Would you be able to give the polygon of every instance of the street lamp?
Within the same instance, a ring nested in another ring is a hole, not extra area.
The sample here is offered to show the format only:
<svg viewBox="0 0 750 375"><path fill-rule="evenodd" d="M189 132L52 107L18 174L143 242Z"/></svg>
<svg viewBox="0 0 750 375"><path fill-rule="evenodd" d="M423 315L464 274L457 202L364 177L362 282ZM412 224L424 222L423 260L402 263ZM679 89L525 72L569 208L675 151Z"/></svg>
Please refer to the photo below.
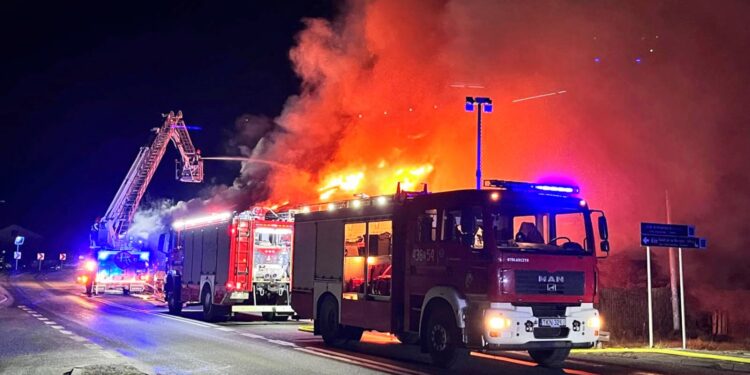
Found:
<svg viewBox="0 0 750 375"><path fill-rule="evenodd" d="M482 112L488 113L492 113L492 100L488 97L466 97L465 108L466 112L474 112L476 109L477 115L477 146L476 179L476 188L477 190L481 189L481 126Z"/></svg>

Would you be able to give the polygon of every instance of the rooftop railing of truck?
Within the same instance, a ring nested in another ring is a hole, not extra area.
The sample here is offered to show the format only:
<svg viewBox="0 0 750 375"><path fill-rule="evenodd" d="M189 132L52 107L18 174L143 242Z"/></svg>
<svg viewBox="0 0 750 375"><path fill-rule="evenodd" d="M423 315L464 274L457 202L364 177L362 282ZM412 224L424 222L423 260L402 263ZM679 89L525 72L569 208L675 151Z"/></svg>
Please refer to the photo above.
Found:
<svg viewBox="0 0 750 375"><path fill-rule="evenodd" d="M493 180L484 180L484 187L495 188L512 191L544 193L567 196L579 194L580 190L578 186L552 184L534 183L511 181L493 179Z"/></svg>
<svg viewBox="0 0 750 375"><path fill-rule="evenodd" d="M318 203L299 206L286 210L294 215L297 214L304 214L313 212L332 211L349 208L356 209L369 206L385 206L394 202L402 202L411 199L416 196L428 194L427 184L423 184L423 190L419 191L410 191L402 190L401 183L398 183L396 193L392 195L386 195L370 196L366 194L355 194L356 199L339 201Z"/></svg>

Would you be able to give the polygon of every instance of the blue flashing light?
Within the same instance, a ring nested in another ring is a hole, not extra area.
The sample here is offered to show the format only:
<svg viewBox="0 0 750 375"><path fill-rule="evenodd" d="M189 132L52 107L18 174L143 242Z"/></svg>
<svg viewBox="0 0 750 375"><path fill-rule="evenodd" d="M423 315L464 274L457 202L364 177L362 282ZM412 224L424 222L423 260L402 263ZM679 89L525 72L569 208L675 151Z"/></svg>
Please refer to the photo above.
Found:
<svg viewBox="0 0 750 375"><path fill-rule="evenodd" d="M473 112L474 110L474 102L467 101L465 104L465 110L468 112Z"/></svg>
<svg viewBox="0 0 750 375"><path fill-rule="evenodd" d="M498 180L484 180L484 187L494 187L514 191L537 191L563 194L567 195L574 194L578 194L580 191L579 187L575 186L565 185L541 184L522 182Z"/></svg>
<svg viewBox="0 0 750 375"><path fill-rule="evenodd" d="M642 61L643 60L639 57L638 57L634 59L635 63L640 64Z"/></svg>
<svg viewBox="0 0 750 375"><path fill-rule="evenodd" d="M483 106L484 112L487 113L492 113L493 109L493 107L492 103L485 103Z"/></svg>
<svg viewBox="0 0 750 375"><path fill-rule="evenodd" d="M593 61L596 63L600 63L601 61L600 57L594 57Z"/></svg>

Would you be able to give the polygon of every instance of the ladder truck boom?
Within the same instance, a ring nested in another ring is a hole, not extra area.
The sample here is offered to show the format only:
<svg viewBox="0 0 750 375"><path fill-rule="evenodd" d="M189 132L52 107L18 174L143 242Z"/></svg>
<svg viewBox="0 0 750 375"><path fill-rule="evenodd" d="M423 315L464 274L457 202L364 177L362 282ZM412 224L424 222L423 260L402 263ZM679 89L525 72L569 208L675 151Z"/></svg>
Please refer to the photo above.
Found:
<svg viewBox="0 0 750 375"><path fill-rule="evenodd" d="M203 181L203 161L198 150L194 147L184 122L182 111L177 113L171 112L165 115L165 120L162 126L154 129L155 135L151 144L140 148L139 152L101 221L96 224L99 234L93 242L94 248L103 245L114 248L122 247L120 241L130 227L139 204L167 148L167 144L171 141L180 153L180 157L177 161L176 178L183 182L199 183Z"/></svg>

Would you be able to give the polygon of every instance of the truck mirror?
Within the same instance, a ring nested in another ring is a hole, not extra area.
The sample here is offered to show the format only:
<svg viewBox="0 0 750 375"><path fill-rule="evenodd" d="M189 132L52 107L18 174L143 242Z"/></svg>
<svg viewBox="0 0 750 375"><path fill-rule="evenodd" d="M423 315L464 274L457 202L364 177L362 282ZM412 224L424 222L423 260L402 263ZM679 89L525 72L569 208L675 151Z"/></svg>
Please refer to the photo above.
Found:
<svg viewBox="0 0 750 375"><path fill-rule="evenodd" d="M602 215L598 219L598 224L599 234L600 238L603 242L608 240L608 229L606 217Z"/></svg>
<svg viewBox="0 0 750 375"><path fill-rule="evenodd" d="M600 248L602 252L609 253L610 249L610 246L608 240L602 240L600 243Z"/></svg>

